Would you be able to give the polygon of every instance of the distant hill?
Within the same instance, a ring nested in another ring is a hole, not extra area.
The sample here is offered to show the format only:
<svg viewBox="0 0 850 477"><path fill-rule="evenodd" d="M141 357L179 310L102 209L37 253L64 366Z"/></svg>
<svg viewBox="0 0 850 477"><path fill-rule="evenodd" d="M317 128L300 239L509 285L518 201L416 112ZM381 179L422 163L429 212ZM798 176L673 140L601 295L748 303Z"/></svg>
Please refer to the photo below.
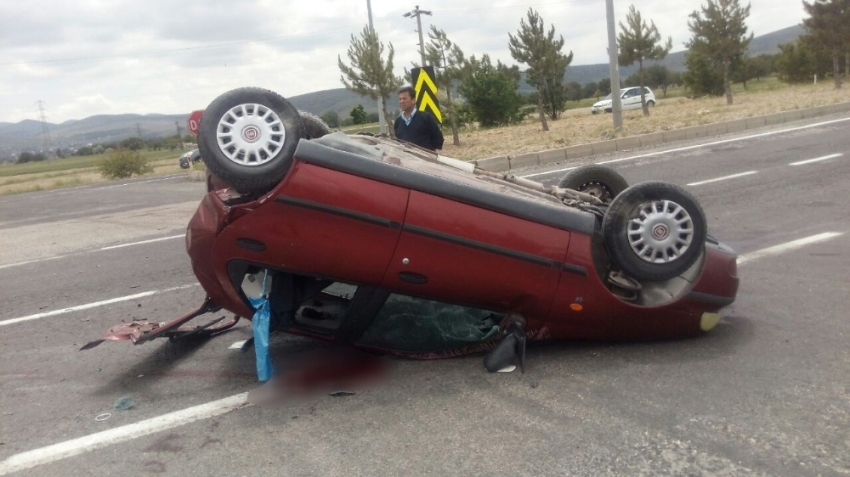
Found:
<svg viewBox="0 0 850 477"><path fill-rule="evenodd" d="M48 124L53 145L60 147L73 147L93 143L111 142L137 135L140 127L143 137L162 137L175 134L177 130L176 122L185 133L188 114L173 115L147 114L98 115L79 120L71 120L58 124ZM377 112L377 102L340 88L298 95L288 98L298 109L320 115L332 109L345 118L357 104L362 104L367 112ZM39 121L25 120L17 123L0 123L0 157L15 151L40 148L42 127ZM778 53L778 45L791 42L805 32L803 25L796 25L753 38L749 48L750 56ZM607 64L569 66L565 76L567 82L575 81L584 84L598 81L609 76ZM669 54L661 63L674 71L684 71L686 50ZM637 71L637 66L620 67L620 77L625 78ZM387 98L387 109L391 112L398 110L395 98ZM523 81L518 89L523 92L529 92L533 89Z"/></svg>

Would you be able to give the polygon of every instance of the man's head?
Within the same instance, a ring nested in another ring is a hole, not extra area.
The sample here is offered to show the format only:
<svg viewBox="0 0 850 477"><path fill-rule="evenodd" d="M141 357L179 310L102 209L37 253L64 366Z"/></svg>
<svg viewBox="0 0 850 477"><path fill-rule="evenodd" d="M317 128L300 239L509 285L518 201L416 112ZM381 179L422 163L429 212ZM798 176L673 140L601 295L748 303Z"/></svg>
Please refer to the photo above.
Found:
<svg viewBox="0 0 850 477"><path fill-rule="evenodd" d="M399 106L402 111L406 113L410 113L414 109L416 104L415 99L416 94L414 88L408 86L401 88L398 92L398 98Z"/></svg>

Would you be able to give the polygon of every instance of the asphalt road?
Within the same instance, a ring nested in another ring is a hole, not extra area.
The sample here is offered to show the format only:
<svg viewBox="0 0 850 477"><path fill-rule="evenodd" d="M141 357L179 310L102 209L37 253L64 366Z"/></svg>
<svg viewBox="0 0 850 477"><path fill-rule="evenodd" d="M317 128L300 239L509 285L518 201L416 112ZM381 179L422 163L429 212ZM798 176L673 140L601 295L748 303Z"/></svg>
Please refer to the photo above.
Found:
<svg viewBox="0 0 850 477"><path fill-rule="evenodd" d="M247 323L226 335L198 344L154 342L134 347L126 343L107 343L87 352L76 351L111 325L135 318L168 320L200 304L204 293L194 283L181 235L204 187L180 177L0 197L0 476L31 463L20 475L396 475L755 475L810 476L850 475L850 295L848 291L850 259L850 148L849 117L836 116L757 131L593 158L592 162L609 162L632 183L664 179L684 186L697 196L708 216L710 232L749 259L738 267L742 288L717 329L699 339L628 344L562 342L537 344L529 350L526 374L487 374L479 357L428 362L394 361L394 372L385 382L347 397L317 396L306 401L272 407L242 406L223 414L207 413L156 433L128 426L171 413L234 396L257 387L253 355L227 348L251 335ZM326 346L298 338L276 337L272 345L275 364L284 367ZM522 171L547 184L556 183L573 162ZM829 232L840 234L782 253L753 256L758 251ZM111 442L88 437L112 429L129 435ZM117 412L112 405L123 395L135 399L136 408ZM57 310L91 304L97 306L49 315Z"/></svg>

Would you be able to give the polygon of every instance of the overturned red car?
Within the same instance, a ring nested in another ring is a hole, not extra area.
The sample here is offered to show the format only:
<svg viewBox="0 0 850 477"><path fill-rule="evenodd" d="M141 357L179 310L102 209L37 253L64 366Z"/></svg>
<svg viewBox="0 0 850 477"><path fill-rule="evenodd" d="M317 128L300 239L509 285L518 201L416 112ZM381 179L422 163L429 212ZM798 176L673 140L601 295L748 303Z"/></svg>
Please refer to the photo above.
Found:
<svg viewBox="0 0 850 477"><path fill-rule="evenodd" d="M170 323L135 322L114 327L103 339L143 342L156 337L178 338L218 333L255 313L249 297L268 296L272 330L349 344L362 349L419 358L444 357L495 348L500 342L551 339L635 340L688 337L711 330L720 320L719 310L734 301L738 286L735 252L707 234L706 217L694 196L670 183L650 182L629 186L616 171L597 165L571 170L556 188L483 169L386 137L332 133L315 117L300 114L287 100L270 91L246 87L221 95L208 106L200 123L199 148L211 175L210 188L188 226L186 244L195 275L209 297L201 308ZM187 322L202 314L222 309L234 313L235 319L190 326Z"/></svg>

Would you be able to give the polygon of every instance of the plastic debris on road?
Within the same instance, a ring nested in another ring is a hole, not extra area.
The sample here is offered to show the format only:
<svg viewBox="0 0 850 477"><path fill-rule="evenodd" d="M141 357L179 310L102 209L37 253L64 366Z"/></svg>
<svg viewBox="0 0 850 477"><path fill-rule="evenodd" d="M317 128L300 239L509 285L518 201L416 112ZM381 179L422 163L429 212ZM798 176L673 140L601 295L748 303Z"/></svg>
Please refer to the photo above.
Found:
<svg viewBox="0 0 850 477"><path fill-rule="evenodd" d="M114 405L114 409L118 411L128 410L135 407L135 403L131 396L125 396L120 398L116 401Z"/></svg>
<svg viewBox="0 0 850 477"><path fill-rule="evenodd" d="M252 319L252 327L256 360L257 373L259 381L264 382L268 381L273 374L273 367L269 351L269 339L271 319L270 314L270 306L267 296L267 286L268 272L266 272L263 281L263 290L262 295L258 298L248 297L251 304L256 311Z"/></svg>

